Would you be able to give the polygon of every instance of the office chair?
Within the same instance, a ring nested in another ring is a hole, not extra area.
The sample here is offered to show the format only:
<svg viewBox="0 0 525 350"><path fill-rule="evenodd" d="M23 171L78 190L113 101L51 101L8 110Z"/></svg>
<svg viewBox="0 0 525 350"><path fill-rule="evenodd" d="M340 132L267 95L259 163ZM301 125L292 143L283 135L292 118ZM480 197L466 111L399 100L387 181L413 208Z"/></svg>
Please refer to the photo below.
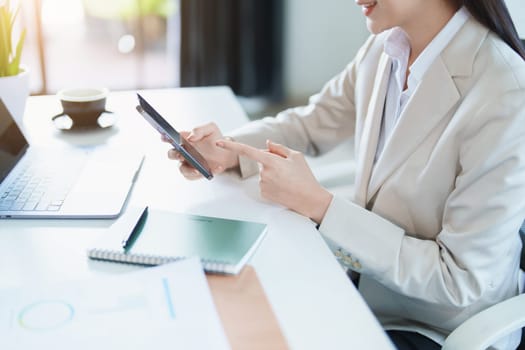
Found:
<svg viewBox="0 0 525 350"><path fill-rule="evenodd" d="M521 342L517 350L525 350L525 292L519 295L499 303L473 316L458 327L448 336L441 350L484 350L494 343L500 338L518 329L523 328ZM525 220L520 229L520 235L522 242L522 248L520 265L522 274L525 275ZM525 276L522 276L522 282L525 278Z"/></svg>

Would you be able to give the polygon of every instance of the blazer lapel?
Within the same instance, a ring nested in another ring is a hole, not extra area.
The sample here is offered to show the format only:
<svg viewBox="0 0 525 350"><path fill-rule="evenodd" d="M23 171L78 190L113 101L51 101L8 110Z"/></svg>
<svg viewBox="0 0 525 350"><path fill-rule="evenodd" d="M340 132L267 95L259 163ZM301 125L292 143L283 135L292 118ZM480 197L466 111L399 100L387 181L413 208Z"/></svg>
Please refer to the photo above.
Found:
<svg viewBox="0 0 525 350"><path fill-rule="evenodd" d="M391 60L387 55L383 53L379 62L373 91L370 98L368 110L359 142L356 164L355 195L355 202L359 205L363 206L366 204L367 192L371 171L376 151L383 111L385 98L391 69Z"/></svg>
<svg viewBox="0 0 525 350"><path fill-rule="evenodd" d="M455 104L460 99L460 95L446 65L439 56L430 67L411 99L400 116L398 123L386 143L382 153L376 163L370 182L367 195L367 199L373 198L383 183L418 147L432 130Z"/></svg>

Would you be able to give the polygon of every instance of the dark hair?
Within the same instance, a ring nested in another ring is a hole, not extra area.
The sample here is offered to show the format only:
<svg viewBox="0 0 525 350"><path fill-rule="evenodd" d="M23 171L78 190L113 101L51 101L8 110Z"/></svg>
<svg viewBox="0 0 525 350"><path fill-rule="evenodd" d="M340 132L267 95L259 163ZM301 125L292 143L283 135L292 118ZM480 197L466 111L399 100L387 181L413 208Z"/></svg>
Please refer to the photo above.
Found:
<svg viewBox="0 0 525 350"><path fill-rule="evenodd" d="M457 0L458 4L465 6L475 19L495 33L515 51L525 60L525 50L517 32L508 10L503 0Z"/></svg>

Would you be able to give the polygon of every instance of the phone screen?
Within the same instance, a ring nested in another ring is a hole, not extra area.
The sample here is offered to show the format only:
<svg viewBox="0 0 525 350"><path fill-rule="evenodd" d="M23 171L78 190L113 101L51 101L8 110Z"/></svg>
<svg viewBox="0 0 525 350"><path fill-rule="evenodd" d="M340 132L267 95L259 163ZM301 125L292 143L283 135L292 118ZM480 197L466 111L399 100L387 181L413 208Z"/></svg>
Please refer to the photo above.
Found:
<svg viewBox="0 0 525 350"><path fill-rule="evenodd" d="M140 94L137 94L139 102L139 106L136 107L138 111L156 130L170 139L171 143L178 152L194 167L206 178L210 180L214 177L207 162L203 156L171 126Z"/></svg>

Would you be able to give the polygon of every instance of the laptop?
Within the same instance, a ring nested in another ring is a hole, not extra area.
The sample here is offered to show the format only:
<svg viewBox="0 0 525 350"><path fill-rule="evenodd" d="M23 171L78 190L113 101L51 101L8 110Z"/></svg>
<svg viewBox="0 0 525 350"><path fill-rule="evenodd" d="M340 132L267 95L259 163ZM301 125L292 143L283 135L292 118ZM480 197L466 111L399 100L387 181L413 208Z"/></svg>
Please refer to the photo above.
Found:
<svg viewBox="0 0 525 350"><path fill-rule="evenodd" d="M0 98L0 219L11 218L109 219L119 216L122 210L143 162L144 155L132 152L107 148L94 147L87 149L47 149L36 147L31 147Z"/></svg>

